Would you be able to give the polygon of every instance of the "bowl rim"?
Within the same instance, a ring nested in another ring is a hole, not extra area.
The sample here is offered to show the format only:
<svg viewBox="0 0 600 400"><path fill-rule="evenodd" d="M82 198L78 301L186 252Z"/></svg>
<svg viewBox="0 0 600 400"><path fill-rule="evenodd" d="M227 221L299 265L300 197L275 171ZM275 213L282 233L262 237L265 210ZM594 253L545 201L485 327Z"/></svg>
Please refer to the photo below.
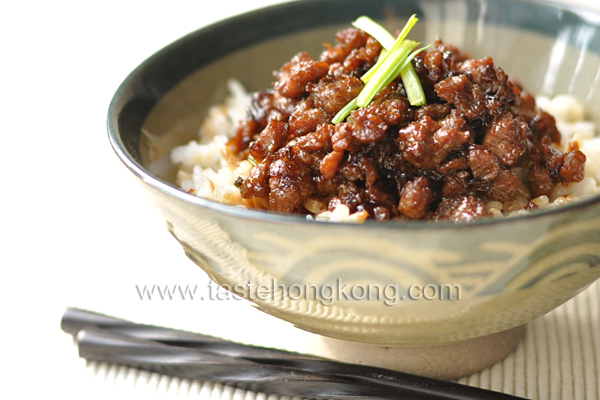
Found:
<svg viewBox="0 0 600 400"><path fill-rule="evenodd" d="M459 223L448 221L384 221L366 220L361 223L354 223L308 219L304 214L287 214L232 205L196 196L154 175L132 157L122 140L117 122L119 113L118 104L142 69L156 59L160 58L162 54L193 35L199 35L206 31L234 21L240 18L248 18L287 7L290 3L318 3L325 0L288 0L286 1L236 14L201 27L175 40L153 53L128 74L116 90L109 104L106 122L109 140L112 148L123 164L138 178L148 185L171 197L193 206L198 207L229 217L264 223L287 224L304 224L318 226L323 230L323 226L338 227L343 226L347 229L382 229L405 230L424 230L471 229L499 225L507 225L535 220L561 216L571 212L575 212L600 203L600 192L554 208L539 210L526 214L500 218L486 217L472 221ZM592 15L600 23L600 11L593 10L586 5L578 4L560 3L554 0L513 0L517 3L522 3L568 11L586 19Z"/></svg>

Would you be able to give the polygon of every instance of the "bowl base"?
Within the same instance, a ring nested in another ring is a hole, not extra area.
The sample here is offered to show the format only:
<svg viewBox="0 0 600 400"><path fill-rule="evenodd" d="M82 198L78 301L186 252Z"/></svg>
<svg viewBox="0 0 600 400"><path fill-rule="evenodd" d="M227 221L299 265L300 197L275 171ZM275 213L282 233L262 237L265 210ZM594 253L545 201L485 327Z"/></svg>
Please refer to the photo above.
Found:
<svg viewBox="0 0 600 400"><path fill-rule="evenodd" d="M308 345L308 352L320 356L343 362L375 366L445 380L453 380L482 370L500 361L510 354L518 344L525 331L525 325L501 332L486 336L444 345L419 347L403 347L385 346L341 340L317 335L311 336Z"/></svg>

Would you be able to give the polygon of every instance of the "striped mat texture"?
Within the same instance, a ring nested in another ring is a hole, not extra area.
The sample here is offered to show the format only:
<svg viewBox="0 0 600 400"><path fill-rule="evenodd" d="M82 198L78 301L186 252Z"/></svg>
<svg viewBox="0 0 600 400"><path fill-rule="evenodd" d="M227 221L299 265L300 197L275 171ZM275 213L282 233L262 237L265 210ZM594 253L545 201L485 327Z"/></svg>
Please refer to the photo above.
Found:
<svg viewBox="0 0 600 400"><path fill-rule="evenodd" d="M474 375L461 379L461 383L516 395L532 399L549 400L600 400L600 282L599 280L578 296L552 312L528 324L524 339L513 353L503 361ZM103 392L113 398L141 399L145 398L174 399L193 398L199 400L275 400L284 398L240 390L219 384L175 378L105 363L88 362L85 366L89 381L95 388L96 393Z"/></svg>
<svg viewBox="0 0 600 400"><path fill-rule="evenodd" d="M568 302L542 317L529 323L524 339L513 353L502 362L469 377L461 379L462 383L508 393L533 399L566 400L575 399L600 400L600 281L596 281L593 285Z"/></svg>

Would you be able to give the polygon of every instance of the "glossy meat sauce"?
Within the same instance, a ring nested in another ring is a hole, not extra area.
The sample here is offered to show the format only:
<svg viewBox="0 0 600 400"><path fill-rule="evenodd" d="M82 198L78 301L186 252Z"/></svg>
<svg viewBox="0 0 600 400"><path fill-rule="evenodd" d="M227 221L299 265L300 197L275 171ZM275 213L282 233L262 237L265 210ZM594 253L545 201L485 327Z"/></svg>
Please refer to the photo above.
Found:
<svg viewBox="0 0 600 400"><path fill-rule="evenodd" d="M364 86L360 78L376 62L382 45L357 28L338 32L336 46L327 45L317 61L306 53L300 53L278 71L272 89L255 93L246 120L241 122L236 135L227 146L230 159L234 161L252 157L257 162L247 179L239 182L242 196L247 206L287 213L313 214L334 209L339 203L348 206L351 212L367 211L369 218L380 220L438 220L469 221L487 215L485 201L507 202L514 199L520 186L527 188L533 197L549 194L557 183L581 181L584 176L585 155L578 150L563 154L552 145L561 142L553 117L537 108L534 99L509 79L491 58L474 59L438 39L432 51L418 55L413 62L427 96L427 105L415 108L409 104L400 76L378 95L369 106L353 111L345 123L331 124L333 116L356 96Z"/></svg>

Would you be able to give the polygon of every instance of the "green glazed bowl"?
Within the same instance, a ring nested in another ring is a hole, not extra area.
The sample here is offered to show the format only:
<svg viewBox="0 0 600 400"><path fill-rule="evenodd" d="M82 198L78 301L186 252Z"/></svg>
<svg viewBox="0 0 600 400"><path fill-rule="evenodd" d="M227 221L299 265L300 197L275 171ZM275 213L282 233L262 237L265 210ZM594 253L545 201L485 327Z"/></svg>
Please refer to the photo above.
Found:
<svg viewBox="0 0 600 400"><path fill-rule="evenodd" d="M306 330L331 338L390 346L433 346L477 338L518 327L564 303L600 277L600 197L593 196L560 208L502 220L486 219L466 224L413 222L387 223L369 221L359 225L309 221L302 217L248 210L195 197L175 187L169 167L155 173L154 166L174 147L194 138L209 106L224 99L227 78L236 77L251 91L268 87L273 71L301 49L318 55L323 43L335 41L333 34L363 14L378 20L391 30L401 27L409 15L417 13L420 18L413 37L429 43L436 35L476 57L493 56L497 64L534 94L571 94L582 100L593 121L600 122L600 15L588 11L536 1L500 0L304 0L262 9L225 20L192 33L157 52L131 73L115 94L108 115L109 136L114 150L161 212L171 233L182 245L187 255L218 283L242 293L260 309ZM436 297L435 290L453 289L454 299ZM372 299L365 299L362 290L371 290ZM376 296L377 288L388 291Z"/></svg>

